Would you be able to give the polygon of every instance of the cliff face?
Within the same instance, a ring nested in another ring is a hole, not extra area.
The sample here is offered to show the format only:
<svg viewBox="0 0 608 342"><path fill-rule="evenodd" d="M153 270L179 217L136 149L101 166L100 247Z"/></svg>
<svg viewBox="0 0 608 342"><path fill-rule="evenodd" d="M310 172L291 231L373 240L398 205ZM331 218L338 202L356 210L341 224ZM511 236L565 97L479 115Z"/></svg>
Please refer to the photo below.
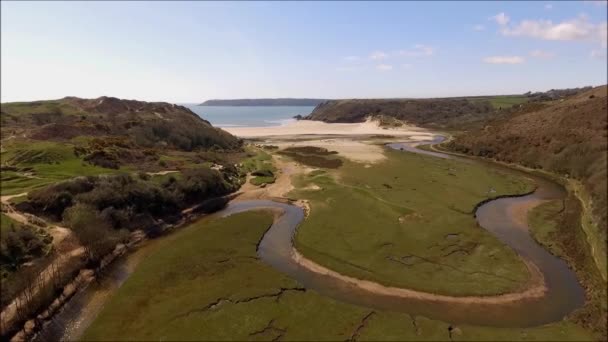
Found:
<svg viewBox="0 0 608 342"><path fill-rule="evenodd" d="M454 125L461 125L485 119L495 111L489 101L462 99L350 99L348 100L332 100L321 103L305 119L336 123L363 122L368 116L381 116L392 117L412 124L424 126L447 127Z"/></svg>
<svg viewBox="0 0 608 342"><path fill-rule="evenodd" d="M543 169L576 178L582 182L592 198L593 214L605 240L607 225L607 134L608 99L606 86L601 86L577 94L568 98L525 106L511 115L498 118L487 123L483 128L469 131L455 138L450 147L459 152L486 157L495 158L502 161L518 163L530 167Z"/></svg>
<svg viewBox="0 0 608 342"><path fill-rule="evenodd" d="M11 103L2 103L1 110L2 136L11 135L16 133L40 140L54 140L71 139L78 136L127 136L141 146L168 145L184 150L191 150L199 147L207 148L215 145L224 149L232 149L240 146L239 140L230 134L213 126L185 107L163 102L147 102L106 97L94 99L84 99L73 97L67 97L59 100Z"/></svg>

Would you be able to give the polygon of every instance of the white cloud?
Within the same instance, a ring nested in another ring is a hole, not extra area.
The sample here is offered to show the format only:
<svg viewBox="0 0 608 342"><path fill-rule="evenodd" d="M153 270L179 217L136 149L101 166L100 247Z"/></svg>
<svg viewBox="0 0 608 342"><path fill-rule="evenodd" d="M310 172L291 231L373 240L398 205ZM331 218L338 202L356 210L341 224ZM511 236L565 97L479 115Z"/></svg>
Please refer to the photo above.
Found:
<svg viewBox="0 0 608 342"><path fill-rule="evenodd" d="M360 57L358 56L348 56L343 59L349 62L355 62L360 60Z"/></svg>
<svg viewBox="0 0 608 342"><path fill-rule="evenodd" d="M544 8L547 10L549 10L553 9L553 5L551 4L545 4Z"/></svg>
<svg viewBox="0 0 608 342"><path fill-rule="evenodd" d="M381 71L388 71L393 69L393 67L392 65L384 64L380 64L376 66L376 70L377 69Z"/></svg>
<svg viewBox="0 0 608 342"><path fill-rule="evenodd" d="M510 20L510 17L508 16L503 12L489 18L489 20L493 20L497 22L499 25L503 26L508 24Z"/></svg>
<svg viewBox="0 0 608 342"><path fill-rule="evenodd" d="M558 23L554 23L550 20L524 20L512 26L502 25L500 31L504 36L525 37L529 37L543 40L564 41L586 41L599 42L602 46L606 46L608 26L606 22L596 24L589 22L588 17L582 16L580 17L563 21Z"/></svg>
<svg viewBox="0 0 608 342"><path fill-rule="evenodd" d="M537 49L530 52L530 56L537 58L545 59L549 59L555 57L555 54L552 52Z"/></svg>
<svg viewBox="0 0 608 342"><path fill-rule="evenodd" d="M435 52L435 48L433 47L421 44L418 44L414 45L413 49L399 51L398 54L402 56L415 57L426 56L430 56L434 54Z"/></svg>
<svg viewBox="0 0 608 342"><path fill-rule="evenodd" d="M409 64L405 63L407 64L403 64L400 66L404 69L409 69L413 66L410 64Z"/></svg>
<svg viewBox="0 0 608 342"><path fill-rule="evenodd" d="M607 53L605 49L601 50L597 49L595 49L590 52L590 56L591 58L600 59L606 59L607 57Z"/></svg>
<svg viewBox="0 0 608 342"><path fill-rule="evenodd" d="M525 62L525 58L518 56L491 56L483 59L484 64L485 63L492 64L520 64Z"/></svg>
<svg viewBox="0 0 608 342"><path fill-rule="evenodd" d="M389 57L390 56L386 53L382 51L374 51L370 56L371 59L374 60L383 60Z"/></svg>
<svg viewBox="0 0 608 342"><path fill-rule="evenodd" d="M483 31L485 30L485 26L480 24L473 26L473 30L476 31Z"/></svg>

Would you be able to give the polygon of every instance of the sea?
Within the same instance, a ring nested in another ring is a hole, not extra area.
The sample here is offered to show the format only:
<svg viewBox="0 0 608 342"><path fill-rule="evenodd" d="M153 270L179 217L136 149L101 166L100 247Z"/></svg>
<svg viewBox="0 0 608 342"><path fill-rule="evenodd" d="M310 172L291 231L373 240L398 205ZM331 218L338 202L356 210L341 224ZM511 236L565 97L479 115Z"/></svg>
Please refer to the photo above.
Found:
<svg viewBox="0 0 608 342"><path fill-rule="evenodd" d="M287 124L295 121L294 116L299 115L305 116L311 113L315 106L199 106L195 104L181 104L187 107L202 118L208 121L213 125L217 127L257 127L278 126Z"/></svg>

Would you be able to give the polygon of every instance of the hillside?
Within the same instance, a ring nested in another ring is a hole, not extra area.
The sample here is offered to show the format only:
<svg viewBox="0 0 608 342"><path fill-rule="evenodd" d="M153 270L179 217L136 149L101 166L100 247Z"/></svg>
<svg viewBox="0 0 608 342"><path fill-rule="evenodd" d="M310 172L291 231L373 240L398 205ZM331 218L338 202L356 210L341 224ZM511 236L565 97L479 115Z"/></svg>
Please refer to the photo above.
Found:
<svg viewBox="0 0 608 342"><path fill-rule="evenodd" d="M102 97L95 99L84 99L73 97L67 97L59 100L9 103L1 104L0 119L3 139L17 135L37 140L67 140L79 136L129 136L138 146L147 147L168 146L187 151L199 148L209 148L215 146L224 149L235 149L241 145L237 138L207 122L185 107L163 102L152 103L132 100L124 100L111 97Z"/></svg>
<svg viewBox="0 0 608 342"><path fill-rule="evenodd" d="M458 136L448 146L453 150L474 155L498 159L502 161L522 164L529 167L542 169L580 180L591 197L592 203L593 215L599 229L600 245L606 246L607 213L607 86L600 86L561 100L525 105L511 115L498 117L481 129L472 130Z"/></svg>
<svg viewBox="0 0 608 342"><path fill-rule="evenodd" d="M321 99L295 98L263 98L261 99L223 99L225 100L218 99L208 100L200 104L200 106L315 106L327 100Z"/></svg>
<svg viewBox="0 0 608 342"><path fill-rule="evenodd" d="M305 119L322 121L332 123L341 123L364 122L368 116L380 117L384 120L394 118L412 124L426 127L462 130L481 126L485 122L499 116L507 116L516 111L527 103L561 99L591 89L590 87L562 89L553 89L546 92L529 93L518 95L479 96L447 98L411 99L360 99L328 100L318 105Z"/></svg>
<svg viewBox="0 0 608 342"><path fill-rule="evenodd" d="M462 125L484 119L494 111L493 105L488 101L480 99L471 100L467 99L449 99L364 99L330 100L319 105L304 119L322 121L332 123L339 123L362 122L369 116L380 116L391 117L417 125L424 126L444 127L456 124Z"/></svg>

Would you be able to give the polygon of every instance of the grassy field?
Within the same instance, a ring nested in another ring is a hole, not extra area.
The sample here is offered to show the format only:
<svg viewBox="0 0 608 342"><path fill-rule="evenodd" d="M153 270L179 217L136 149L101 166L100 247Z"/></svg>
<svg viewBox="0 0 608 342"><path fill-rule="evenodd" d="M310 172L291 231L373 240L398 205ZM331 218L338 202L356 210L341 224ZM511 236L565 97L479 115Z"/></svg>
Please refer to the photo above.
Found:
<svg viewBox="0 0 608 342"><path fill-rule="evenodd" d="M299 229L295 239L297 248L307 257L338 272L359 278L372 280L387 285L458 296L499 294L515 290L523 286L529 277L527 269L515 252L477 225L472 213L474 205L487 198L507 194L525 193L532 189L532 184L509 175L473 164L398 151L387 151L388 160L368 167L357 163L347 162L338 170L325 172L317 171L304 176L298 181L298 187L289 197L308 199L311 206L311 214Z"/></svg>
<svg viewBox="0 0 608 342"><path fill-rule="evenodd" d="M44 141L15 141L2 146L7 150L1 153L1 164L29 170L26 172L3 170L1 176L2 186L1 195L9 195L27 191L60 181L75 177L125 171L125 169L117 170L102 168L88 164L74 154L74 146L68 143L64 143Z"/></svg>
<svg viewBox="0 0 608 342"><path fill-rule="evenodd" d="M273 219L270 214L258 212L240 214L214 221L202 220L160 241L142 262L128 280L108 302L101 313L85 333L83 340L342 340L450 340L450 324L403 313L377 311L340 302L322 296L311 290L304 290L294 281L269 267L257 259L255 247ZM451 340L535 340L588 339L592 337L568 321L529 329L502 329L467 326L453 326Z"/></svg>
<svg viewBox="0 0 608 342"><path fill-rule="evenodd" d="M274 172L276 172L276 168L272 162L272 157L270 154L259 148L250 148L249 152L254 155L246 159L242 163L242 171L249 173L257 171L262 171L260 172L269 171L273 173L273 176L255 176L250 179L250 183L254 185L259 186L265 184L273 183L276 179Z"/></svg>

